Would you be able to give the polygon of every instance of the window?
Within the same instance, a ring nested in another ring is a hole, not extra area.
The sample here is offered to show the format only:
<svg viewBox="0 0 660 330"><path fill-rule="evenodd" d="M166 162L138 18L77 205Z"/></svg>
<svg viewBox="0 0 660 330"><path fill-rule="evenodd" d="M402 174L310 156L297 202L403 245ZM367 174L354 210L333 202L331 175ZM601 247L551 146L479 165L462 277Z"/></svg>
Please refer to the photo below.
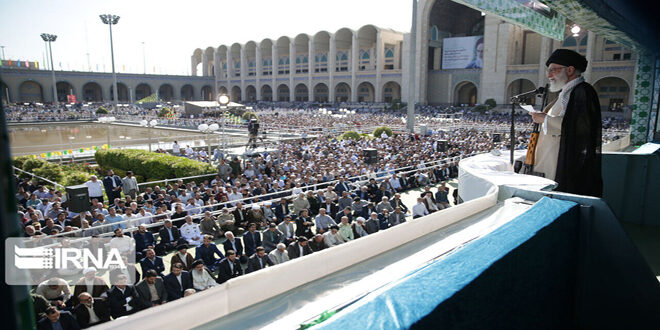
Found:
<svg viewBox="0 0 660 330"><path fill-rule="evenodd" d="M631 53L624 53L623 56L623 60L630 60L631 58Z"/></svg>
<svg viewBox="0 0 660 330"><path fill-rule="evenodd" d="M619 87L619 92L627 92L628 90L628 88L624 86L620 86L622 87Z"/></svg>
<svg viewBox="0 0 660 330"><path fill-rule="evenodd" d="M621 54L613 54L613 60L615 60L616 61L621 59Z"/></svg>

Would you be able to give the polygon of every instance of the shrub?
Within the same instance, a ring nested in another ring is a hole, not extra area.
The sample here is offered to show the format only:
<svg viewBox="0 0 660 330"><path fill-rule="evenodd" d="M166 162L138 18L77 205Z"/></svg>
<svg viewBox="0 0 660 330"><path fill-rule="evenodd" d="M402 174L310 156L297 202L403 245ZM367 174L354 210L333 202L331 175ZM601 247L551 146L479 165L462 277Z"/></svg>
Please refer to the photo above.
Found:
<svg viewBox="0 0 660 330"><path fill-rule="evenodd" d="M393 135L393 131L388 127L384 126L383 127L379 127L374 130L373 135L376 139L377 138L381 137L382 133L385 132L389 138L390 137Z"/></svg>
<svg viewBox="0 0 660 330"><path fill-rule="evenodd" d="M13 166L14 166L18 168L23 169L24 164L27 160L32 159L31 157L27 156L17 156L19 157L14 157L13 162Z"/></svg>
<svg viewBox="0 0 660 330"><path fill-rule="evenodd" d="M96 114L99 115L104 114L108 114L108 110L104 107L100 107L96 110Z"/></svg>
<svg viewBox="0 0 660 330"><path fill-rule="evenodd" d="M481 104L477 106L476 106L471 110L473 111L483 113L487 111L489 109L487 105Z"/></svg>
<svg viewBox="0 0 660 330"><path fill-rule="evenodd" d="M342 140L343 139L360 140L360 136L357 132L353 131L345 131L341 136Z"/></svg>
<svg viewBox="0 0 660 330"><path fill-rule="evenodd" d="M124 149L125 150L112 149L110 150L100 150L95 153L95 158L101 169L103 175L107 174L107 169L113 169L118 176L125 176L125 171L130 170L134 172L136 178L139 176L149 181L215 173L216 169L209 164L176 156L140 150Z"/></svg>
<svg viewBox="0 0 660 330"><path fill-rule="evenodd" d="M490 99L485 100L484 104L488 106L489 110L497 106L496 101L492 98L488 98Z"/></svg>
<svg viewBox="0 0 660 330"><path fill-rule="evenodd" d="M86 182L90 179L90 174L86 172L66 172L65 176L63 180L63 181L59 183L65 186L79 185L82 184Z"/></svg>
<svg viewBox="0 0 660 330"><path fill-rule="evenodd" d="M257 119L258 121L258 118L256 114L253 112L247 111L243 113L242 118L245 120L249 121L253 118Z"/></svg>
<svg viewBox="0 0 660 330"><path fill-rule="evenodd" d="M33 173L46 179L59 183L63 181L64 176L64 172L60 166L56 164L46 162L40 167L33 170Z"/></svg>
<svg viewBox="0 0 660 330"><path fill-rule="evenodd" d="M23 165L22 169L27 172L34 172L34 170L41 167L45 164L47 163L47 161L40 159L27 159L23 164Z"/></svg>

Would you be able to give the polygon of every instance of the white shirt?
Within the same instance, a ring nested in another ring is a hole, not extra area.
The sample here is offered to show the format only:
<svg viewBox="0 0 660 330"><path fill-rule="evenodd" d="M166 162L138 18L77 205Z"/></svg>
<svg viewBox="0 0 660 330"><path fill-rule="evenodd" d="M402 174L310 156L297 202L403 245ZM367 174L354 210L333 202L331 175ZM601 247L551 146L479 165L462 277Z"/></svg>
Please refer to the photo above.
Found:
<svg viewBox="0 0 660 330"><path fill-rule="evenodd" d="M425 205L423 203L419 203L415 205L414 205L412 209L413 217L418 216L424 216L430 213L427 210Z"/></svg>
<svg viewBox="0 0 660 330"><path fill-rule="evenodd" d="M103 186L100 180L98 180L95 182L90 180L85 183L85 186L87 186L89 195L91 197L96 197L103 196Z"/></svg>
<svg viewBox="0 0 660 330"><path fill-rule="evenodd" d="M187 240L189 244L197 246L201 245L203 243L202 236L200 229L198 224L194 223L184 223L180 229L182 237ZM194 238L199 238L196 240L192 239Z"/></svg>

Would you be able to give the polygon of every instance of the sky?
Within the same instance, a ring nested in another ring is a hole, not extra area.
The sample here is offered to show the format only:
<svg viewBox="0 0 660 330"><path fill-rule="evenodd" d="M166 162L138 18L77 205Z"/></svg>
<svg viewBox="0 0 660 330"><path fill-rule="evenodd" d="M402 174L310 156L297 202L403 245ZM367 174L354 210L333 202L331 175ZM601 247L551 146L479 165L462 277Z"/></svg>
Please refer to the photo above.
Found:
<svg viewBox="0 0 660 330"><path fill-rule="evenodd" d="M217 47L224 44L228 46L235 42L243 44L251 40L258 42L266 38L276 39L283 35L294 37L300 33L313 34L324 29L332 33L343 27L355 29L367 24L408 33L411 24L412 2L408 0L200 0L131 0L39 0L0 0L0 46L4 46L4 59L37 61L42 69L44 60L48 61L45 43L40 37L41 33L57 34L57 40L52 43L53 62L56 70L92 71L111 71L109 27L101 22L100 14L112 14L120 16L119 23L112 28L116 72L139 73L149 73L190 75L190 57L196 48Z"/></svg>

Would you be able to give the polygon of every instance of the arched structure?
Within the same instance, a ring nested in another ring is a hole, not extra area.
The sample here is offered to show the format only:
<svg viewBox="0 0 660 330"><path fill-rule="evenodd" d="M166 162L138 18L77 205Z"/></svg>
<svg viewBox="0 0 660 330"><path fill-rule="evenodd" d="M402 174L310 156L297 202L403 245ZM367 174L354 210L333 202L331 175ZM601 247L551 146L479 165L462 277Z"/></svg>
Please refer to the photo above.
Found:
<svg viewBox="0 0 660 330"><path fill-rule="evenodd" d="M330 34L325 31L320 31L314 35L313 39L313 43L314 49L313 48L314 60L314 73L319 73L328 72L329 59L330 41Z"/></svg>
<svg viewBox="0 0 660 330"><path fill-rule="evenodd" d="M0 98L4 104L11 103L9 102L14 102L17 100L14 100L13 96L10 91L8 86L2 81L0 81Z"/></svg>
<svg viewBox="0 0 660 330"><path fill-rule="evenodd" d="M163 101L172 101L174 98L174 88L169 84L164 84L159 87L158 94L159 98Z"/></svg>
<svg viewBox="0 0 660 330"><path fill-rule="evenodd" d="M273 60L272 55L273 47L273 43L271 39L266 38L259 43L259 46L261 54L261 72L262 76L273 76Z"/></svg>
<svg viewBox="0 0 660 330"><path fill-rule="evenodd" d="M84 85L83 86L83 100L89 102L96 102L103 101L103 91L101 87L98 83L94 82L89 82Z"/></svg>
<svg viewBox="0 0 660 330"><path fill-rule="evenodd" d="M290 72L290 44L291 42L289 38L285 36L283 36L278 39L276 43L277 57L277 74L282 75L288 75Z"/></svg>
<svg viewBox="0 0 660 330"><path fill-rule="evenodd" d="M257 101L257 93L256 88L252 85L248 85L246 88L246 102L253 102Z"/></svg>
<svg viewBox="0 0 660 330"><path fill-rule="evenodd" d="M261 89L261 95L262 101L273 101L273 92L271 87L269 86L271 85L263 85Z"/></svg>
<svg viewBox="0 0 660 330"><path fill-rule="evenodd" d="M347 28L342 28L336 32L334 36L335 38L335 72L345 72L350 70L351 66L352 53L353 37L353 31Z"/></svg>
<svg viewBox="0 0 660 330"><path fill-rule="evenodd" d="M220 87L219 87L218 91L218 95L226 95L230 97L229 93L226 87L222 86ZM234 101L232 100L230 99L230 101Z"/></svg>
<svg viewBox="0 0 660 330"><path fill-rule="evenodd" d="M203 52L200 48L196 48L191 57L191 73L193 76L197 76L201 74L201 72L198 72L199 64L202 63L202 56Z"/></svg>
<svg viewBox="0 0 660 330"><path fill-rule="evenodd" d="M350 86L346 83L341 82L343 83L338 83L335 87L335 101L338 102L348 102L350 99L351 94L351 90Z"/></svg>
<svg viewBox="0 0 660 330"><path fill-rule="evenodd" d="M217 53L217 57L215 61L216 66L219 73L217 77L221 79L227 79L228 75L228 70L227 53L228 49L226 46L222 45L220 46L219 46L216 53Z"/></svg>
<svg viewBox="0 0 660 330"><path fill-rule="evenodd" d="M401 100L401 87L398 83L391 81L384 84L383 89L383 101L389 103L393 102L395 100Z"/></svg>
<svg viewBox="0 0 660 330"><path fill-rule="evenodd" d="M129 92L127 86L123 83L119 83L118 81L117 86L119 92L118 95L118 101L122 102L126 102L130 101L129 98ZM114 84L110 86L110 99L114 101Z"/></svg>
<svg viewBox="0 0 660 330"><path fill-rule="evenodd" d="M256 76L257 69L256 56L256 52L257 46L254 41L249 41L244 47L245 51L247 70L246 75L249 77ZM255 100L256 98L256 91L255 93ZM249 101L250 99L248 96L247 98ZM246 91L247 93L247 88Z"/></svg>
<svg viewBox="0 0 660 330"><path fill-rule="evenodd" d="M456 85L454 92L454 104L459 105L466 104L472 106L477 102L477 88L475 84L469 81L463 81Z"/></svg>
<svg viewBox="0 0 660 330"><path fill-rule="evenodd" d="M139 83L135 88L135 100L138 101L149 96L153 94L151 86L150 86L145 83Z"/></svg>
<svg viewBox="0 0 660 330"><path fill-rule="evenodd" d="M363 71L376 70L376 49L377 35L378 33L377 28L372 25L366 25L361 27L357 32L359 52L358 53L358 70Z"/></svg>
<svg viewBox="0 0 660 330"><path fill-rule="evenodd" d="M302 33L304 34L300 34L294 38L295 56L295 74L308 73L309 71L309 35ZM307 99L308 95L304 98ZM296 100L298 97L296 94Z"/></svg>
<svg viewBox="0 0 660 330"><path fill-rule="evenodd" d="M357 90L358 96L358 102L368 102L366 103L374 102L375 98L375 91L374 87L371 83L367 82L363 82L358 85L358 92Z"/></svg>
<svg viewBox="0 0 660 330"><path fill-rule="evenodd" d="M214 52L215 52L213 47L207 47L204 52L202 58L203 66L204 66L203 70L204 76L214 76Z"/></svg>
<svg viewBox="0 0 660 330"><path fill-rule="evenodd" d="M317 102L321 102L326 103L324 102L329 102L329 90L327 85L323 83L319 83L315 85L314 90L314 101Z"/></svg>
<svg viewBox="0 0 660 330"><path fill-rule="evenodd" d="M210 101L214 100L213 88L211 86L207 85L206 85L201 88L201 94L202 100L206 101Z"/></svg>
<svg viewBox="0 0 660 330"><path fill-rule="evenodd" d="M233 86L231 90L231 95L230 99L234 102L238 102L242 101L241 94L241 88L238 86Z"/></svg>
<svg viewBox="0 0 660 330"><path fill-rule="evenodd" d="M67 95L75 95L75 93L73 85L67 81L58 81L56 84L57 94L57 98L59 102L67 102Z"/></svg>
<svg viewBox="0 0 660 330"><path fill-rule="evenodd" d="M241 75L241 45L237 43L233 43L235 44L232 44L229 51L231 63L230 62L231 67L230 71L232 77L240 77Z"/></svg>
<svg viewBox="0 0 660 330"><path fill-rule="evenodd" d="M282 84L278 86L277 91L277 100L281 102L286 102L290 101L290 91L289 87L285 84Z"/></svg>
<svg viewBox="0 0 660 330"><path fill-rule="evenodd" d="M510 83L507 89L507 95L506 100L510 101L512 96L520 94L536 89L535 85L532 81L525 79L516 79ZM524 103L533 105L536 104L536 97L532 95L533 96L527 97L524 101ZM523 102L523 100L520 101Z"/></svg>
<svg viewBox="0 0 660 330"><path fill-rule="evenodd" d="M625 106L629 103L630 88L627 82L623 79L617 77L609 76L600 79L593 84L594 88L598 95L601 108L602 111L622 111L624 106Z"/></svg>
<svg viewBox="0 0 660 330"><path fill-rule="evenodd" d="M44 102L43 89L42 85L37 82L33 81L26 81L21 83L19 87L19 102Z"/></svg>
<svg viewBox="0 0 660 330"><path fill-rule="evenodd" d="M305 102L309 101L309 91L306 85L301 83L295 86L295 101L298 102Z"/></svg>
<svg viewBox="0 0 660 330"><path fill-rule="evenodd" d="M186 101L190 101L194 100L194 89L192 85L188 84L187 84L183 86L182 86L180 91L181 99L181 100Z"/></svg>

